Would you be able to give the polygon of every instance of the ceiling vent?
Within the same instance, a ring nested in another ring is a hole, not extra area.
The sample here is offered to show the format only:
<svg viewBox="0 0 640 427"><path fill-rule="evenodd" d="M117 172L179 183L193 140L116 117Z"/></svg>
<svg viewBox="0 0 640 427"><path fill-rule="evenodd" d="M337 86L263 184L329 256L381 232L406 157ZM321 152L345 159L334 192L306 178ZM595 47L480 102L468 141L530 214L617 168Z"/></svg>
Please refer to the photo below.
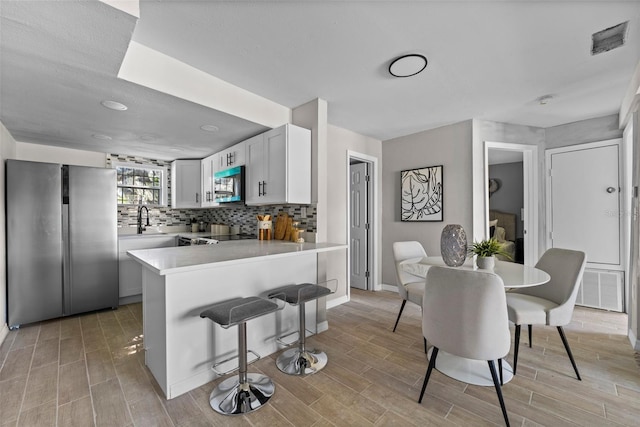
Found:
<svg viewBox="0 0 640 427"><path fill-rule="evenodd" d="M621 46L624 44L628 25L628 21L622 23L598 32L592 34L592 45L591 54L595 55L612 50Z"/></svg>

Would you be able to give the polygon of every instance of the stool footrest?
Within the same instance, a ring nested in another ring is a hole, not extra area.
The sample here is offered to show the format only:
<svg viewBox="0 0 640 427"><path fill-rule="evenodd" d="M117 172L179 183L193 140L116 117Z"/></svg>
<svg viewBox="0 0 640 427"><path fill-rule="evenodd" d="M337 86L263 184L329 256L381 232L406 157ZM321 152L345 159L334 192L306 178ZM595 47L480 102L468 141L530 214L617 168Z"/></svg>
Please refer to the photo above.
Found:
<svg viewBox="0 0 640 427"><path fill-rule="evenodd" d="M298 343L299 341L299 331L294 331L292 332L284 335L277 338L276 339L277 344L278 344L283 347L287 347ZM295 334L298 335L298 339L295 340L290 342L284 340L287 338ZM310 334L305 337L309 337L317 334L313 331L308 329L305 330Z"/></svg>
<svg viewBox="0 0 640 427"><path fill-rule="evenodd" d="M233 372L239 369L239 366L235 366L235 367L229 370L225 371L220 371L216 368L230 361L238 358L238 353L228 358L213 364L211 370L219 376L223 376ZM247 365L255 362L261 359L261 356L253 350L248 349L247 354L251 353L255 357L251 360L247 359Z"/></svg>

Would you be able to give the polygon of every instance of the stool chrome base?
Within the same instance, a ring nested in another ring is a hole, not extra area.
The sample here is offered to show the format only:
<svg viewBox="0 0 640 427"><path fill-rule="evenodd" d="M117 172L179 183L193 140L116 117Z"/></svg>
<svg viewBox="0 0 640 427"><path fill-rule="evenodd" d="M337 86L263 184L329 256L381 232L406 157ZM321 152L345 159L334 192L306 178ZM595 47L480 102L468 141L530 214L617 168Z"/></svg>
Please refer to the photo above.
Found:
<svg viewBox="0 0 640 427"><path fill-rule="evenodd" d="M218 384L211 393L210 398L210 406L217 412L226 415L237 415L249 413L258 409L264 405L274 393L275 385L271 379L264 375L253 373L247 373L247 382L244 386L239 383L239 377L235 376L227 379Z"/></svg>
<svg viewBox="0 0 640 427"><path fill-rule="evenodd" d="M277 358L276 365L281 372L292 375L303 375L312 374L323 369L326 365L328 360L327 356L324 352L312 350L306 350L301 352L299 348L293 348L285 351Z"/></svg>

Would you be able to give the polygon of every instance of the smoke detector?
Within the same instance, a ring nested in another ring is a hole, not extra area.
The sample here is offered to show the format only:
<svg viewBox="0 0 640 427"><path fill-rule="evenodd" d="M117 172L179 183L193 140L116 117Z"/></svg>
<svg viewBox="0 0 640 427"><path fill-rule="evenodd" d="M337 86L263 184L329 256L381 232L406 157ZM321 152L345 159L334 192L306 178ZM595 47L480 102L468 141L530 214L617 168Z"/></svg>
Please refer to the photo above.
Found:
<svg viewBox="0 0 640 427"><path fill-rule="evenodd" d="M614 26L592 34L592 45L591 54L595 55L612 50L621 46L625 43L626 34L629 20Z"/></svg>

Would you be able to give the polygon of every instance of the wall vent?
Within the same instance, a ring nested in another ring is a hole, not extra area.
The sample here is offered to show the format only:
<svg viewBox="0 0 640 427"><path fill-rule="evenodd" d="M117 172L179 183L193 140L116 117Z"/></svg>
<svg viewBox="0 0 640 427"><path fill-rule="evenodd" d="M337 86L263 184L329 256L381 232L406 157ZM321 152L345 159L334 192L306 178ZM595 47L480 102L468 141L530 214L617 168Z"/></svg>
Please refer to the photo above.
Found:
<svg viewBox="0 0 640 427"><path fill-rule="evenodd" d="M576 304L584 306L620 312L623 312L623 293L624 273L620 271L598 270L585 269L582 282L576 300Z"/></svg>
<svg viewBox="0 0 640 427"><path fill-rule="evenodd" d="M591 54L595 55L606 52L621 46L625 43L626 34L629 20L622 23L598 32L592 34L592 45Z"/></svg>

